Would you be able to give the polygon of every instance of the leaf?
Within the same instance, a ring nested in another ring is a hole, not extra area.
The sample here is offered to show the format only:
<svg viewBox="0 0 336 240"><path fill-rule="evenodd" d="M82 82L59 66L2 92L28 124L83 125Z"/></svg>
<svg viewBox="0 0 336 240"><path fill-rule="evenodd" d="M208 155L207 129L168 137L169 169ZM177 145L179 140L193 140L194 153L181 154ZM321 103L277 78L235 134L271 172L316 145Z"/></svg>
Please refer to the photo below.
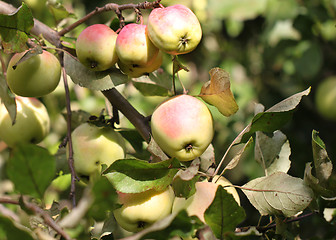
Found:
<svg viewBox="0 0 336 240"><path fill-rule="evenodd" d="M229 116L237 112L239 107L238 106L230 89L230 80L229 73L222 69L218 68L212 68L209 72L210 76L210 80L203 85L199 96L206 102L211 105L215 106L224 116Z"/></svg>
<svg viewBox="0 0 336 240"><path fill-rule="evenodd" d="M13 150L12 155L9 160L7 164L7 174L9 178L15 185L15 189L21 193L33 196L42 199L44 193L46 189L49 185L56 174L56 167L55 158L49 153L47 149L31 144L23 145L16 146Z"/></svg>
<svg viewBox="0 0 336 240"><path fill-rule="evenodd" d="M94 90L101 91L110 89L116 86L128 82L128 77L120 72L119 70L115 68L104 71L93 71L81 64L79 61L69 54L64 54L64 66L67 73L71 78L73 82L83 87L90 88L88 89Z"/></svg>
<svg viewBox="0 0 336 240"><path fill-rule="evenodd" d="M115 161L107 170L103 171L107 178L112 184L114 188L118 191L125 193L136 193L145 191L150 189L161 190L165 189L172 181L173 178L177 172L180 165L179 161L175 159L171 159L157 163L150 163L146 161L142 160L132 159L123 159Z"/></svg>
<svg viewBox="0 0 336 240"><path fill-rule="evenodd" d="M9 15L4 15L0 14L0 33L2 40L2 44L5 48L5 53L21 52L28 48L26 44L28 39L28 35L31 29L34 25L33 17L31 12L25 3L21 3L23 4L13 13Z"/></svg>
<svg viewBox="0 0 336 240"><path fill-rule="evenodd" d="M188 198L194 194L196 190L195 187L195 183L199 180L199 176L196 175L198 172L200 161L197 157L186 170L179 170L176 174L173 180L172 185L174 190L175 196L180 197Z"/></svg>
<svg viewBox="0 0 336 240"><path fill-rule="evenodd" d="M242 186L243 191L253 206L259 211L261 215L273 215L289 217L293 216L308 207L314 196L312 189L306 185L302 179L294 177L282 172L276 172L269 176L257 178Z"/></svg>
<svg viewBox="0 0 336 240"><path fill-rule="evenodd" d="M46 4L49 10L53 16L56 22L58 23L62 20L69 17L70 18L76 18L75 14L68 12L66 9L60 2L56 1L47 1L47 4Z"/></svg>
<svg viewBox="0 0 336 240"><path fill-rule="evenodd" d="M164 161L169 159L169 158L163 151L155 141L153 137L152 136L148 145L147 150L156 158L155 161Z"/></svg>
<svg viewBox="0 0 336 240"><path fill-rule="evenodd" d="M284 125L291 119L293 112L296 108L300 102L303 96L307 96L310 92L310 87L303 91L293 95L278 103L264 112L261 112L255 115L251 122L243 131L240 138L237 138L237 143L247 142L251 136L257 131L269 132L273 132L279 129Z"/></svg>
<svg viewBox="0 0 336 240"><path fill-rule="evenodd" d="M215 166L215 155L214 148L212 144L211 143L200 157L199 157L201 161L200 166L200 170L204 172L209 173L209 171L213 170Z"/></svg>
<svg viewBox="0 0 336 240"><path fill-rule="evenodd" d="M17 112L16 109L16 104L14 95L11 92L9 88L5 79L1 73L0 75L0 104L4 104L9 114L13 125L15 122Z"/></svg>
<svg viewBox="0 0 336 240"><path fill-rule="evenodd" d="M13 239L32 240L36 239L32 236L33 233L26 228L27 227L22 226L8 218L3 216L0 213L0 239L9 239L7 240Z"/></svg>
<svg viewBox="0 0 336 240"><path fill-rule="evenodd" d="M255 153L255 158L261 165L264 169L267 175L271 175L272 173L280 171L285 173L289 170L291 162L290 163L289 157L291 152L290 150L289 143L286 136L280 131L275 131L272 137L268 137L267 135L263 133L258 131L256 134Z"/></svg>
<svg viewBox="0 0 336 240"><path fill-rule="evenodd" d="M138 78L134 78L133 77L132 82L135 88L139 90L144 96L168 96L170 95L171 81L163 76L160 76L164 74L157 73L153 72L155 73L150 73L149 76L143 76Z"/></svg>
<svg viewBox="0 0 336 240"><path fill-rule="evenodd" d="M31 49L30 49L23 54L23 56L11 67L15 70L18 67L16 66L27 60L39 54L42 54L43 52L43 50L41 46L37 46L35 47Z"/></svg>
<svg viewBox="0 0 336 240"><path fill-rule="evenodd" d="M246 216L244 209L240 207L231 194L226 191L223 187L218 187L216 193L214 200L205 212L204 215L205 220L212 230L217 238L223 239L225 233L229 232L233 232L238 224L244 220Z"/></svg>

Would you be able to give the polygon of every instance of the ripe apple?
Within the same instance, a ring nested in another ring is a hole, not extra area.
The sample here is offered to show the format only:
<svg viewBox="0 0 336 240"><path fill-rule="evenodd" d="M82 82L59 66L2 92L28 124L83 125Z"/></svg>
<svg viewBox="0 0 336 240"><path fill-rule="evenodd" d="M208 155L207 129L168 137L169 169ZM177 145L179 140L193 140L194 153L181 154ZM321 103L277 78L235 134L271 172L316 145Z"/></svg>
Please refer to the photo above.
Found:
<svg viewBox="0 0 336 240"><path fill-rule="evenodd" d="M117 64L118 64L119 69L125 74L132 78L137 78L143 75L148 74L158 69L162 64L162 53L160 50L159 53L155 56L153 62L152 60L151 64L144 66L137 65L127 64L124 63L119 60Z"/></svg>
<svg viewBox="0 0 336 240"><path fill-rule="evenodd" d="M18 64L14 70L13 67L23 56L27 52L16 53L11 59L8 66L7 73L7 81L8 85L12 92L18 95L26 97L37 97L45 95L52 92L57 86L60 80L61 72L61 67L59 62L57 58L52 54L47 51L43 50L42 54L36 55Z"/></svg>
<svg viewBox="0 0 336 240"><path fill-rule="evenodd" d="M72 138L73 154L75 171L80 175L89 176L93 174L100 173L102 168L102 164L109 166L116 160L121 159L125 157L125 145L124 140L120 134L111 128L98 127L94 125L87 123L83 123L76 128L71 135Z"/></svg>
<svg viewBox="0 0 336 240"><path fill-rule="evenodd" d="M148 33L149 37L156 47L167 53L175 55L188 53L196 48L200 41L202 37L202 31L201 26L195 14L187 7L183 5L178 4L163 8L157 8L152 10L148 18Z"/></svg>
<svg viewBox="0 0 336 240"><path fill-rule="evenodd" d="M173 203L175 195L170 185L166 190L161 191L157 191L153 189L148 190L144 192L138 193L118 193L119 199L120 204L123 204L122 207L117 209L113 211L114 216L119 225L124 229L131 232L137 232L142 230L148 227L157 221L162 219L167 216L171 213Z"/></svg>
<svg viewBox="0 0 336 240"><path fill-rule="evenodd" d="M327 119L331 120L336 121L336 104L335 106L336 100L336 77L334 76L333 76L326 79L318 85L316 92L315 99L317 109L320 114Z"/></svg>
<svg viewBox="0 0 336 240"><path fill-rule="evenodd" d="M15 147L15 145L22 143L33 143L35 144L41 142L46 136L49 132L50 126L50 121L49 116L47 110L43 104L39 100L35 98L30 98L17 96L16 98L17 112L15 124L13 125L10 117L6 108L4 104L0 104L0 139L4 141L9 147Z"/></svg>
<svg viewBox="0 0 336 240"><path fill-rule="evenodd" d="M210 206L214 199L218 186L229 186L233 184L230 181L223 177L220 177L218 181L215 183L219 176L215 176L211 182L205 181L195 183L196 190L195 194L187 199L178 197L175 198L173 206L173 212L177 212L185 208L189 216L193 216L194 215L198 217L202 221L205 223L204 214L208 207ZM227 187L223 189L225 189L228 193L232 194L236 202L240 205L240 199L238 193L234 187Z"/></svg>
<svg viewBox="0 0 336 240"><path fill-rule="evenodd" d="M130 65L141 66L145 66L150 65L155 58L159 51L159 49L153 45L148 36L147 31L147 26L139 24L131 23L122 28L122 29L118 35L116 42L116 50L120 61L125 64Z"/></svg>
<svg viewBox="0 0 336 240"><path fill-rule="evenodd" d="M175 157L181 161L189 161L198 157L204 152L211 142L214 134L212 115L206 105L200 100L192 96L186 94L173 97L160 104L154 111L152 115L151 122L152 134L154 139L161 149L171 157Z"/></svg>
<svg viewBox="0 0 336 240"><path fill-rule="evenodd" d="M77 39L76 44L76 53L79 60L83 65L95 71L103 71L108 69L114 66L117 62L118 58L115 47L116 47L116 39L118 35L112 29L107 26L103 24L94 24L84 29L80 34Z"/></svg>

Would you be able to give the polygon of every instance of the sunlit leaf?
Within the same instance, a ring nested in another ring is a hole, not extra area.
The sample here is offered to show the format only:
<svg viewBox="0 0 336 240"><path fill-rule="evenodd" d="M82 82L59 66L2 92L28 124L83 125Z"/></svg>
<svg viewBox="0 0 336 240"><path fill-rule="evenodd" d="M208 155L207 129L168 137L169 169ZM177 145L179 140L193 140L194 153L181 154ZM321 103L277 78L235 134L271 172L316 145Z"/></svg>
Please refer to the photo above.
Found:
<svg viewBox="0 0 336 240"><path fill-rule="evenodd" d="M107 178L112 184L115 189L121 192L126 193L136 193L145 191L150 189L163 190L171 183L173 178L177 172L180 165L179 161L175 159L168 160L157 163L150 163L146 161L142 160L132 159L124 159L115 161L107 170L103 171Z"/></svg>
<svg viewBox="0 0 336 240"><path fill-rule="evenodd" d="M218 68L214 68L209 71L210 76L210 80L204 84L202 88L199 96L205 101L211 105L215 106L224 116L230 116L238 111L238 106L230 89L230 79L229 75L225 70Z"/></svg>
<svg viewBox="0 0 336 240"><path fill-rule="evenodd" d="M293 216L308 207L314 196L312 189L306 185L302 179L294 177L282 172L278 172L271 175L254 179L243 186L243 191L253 206L259 211L261 215L275 215L289 217Z"/></svg>
<svg viewBox="0 0 336 240"><path fill-rule="evenodd" d="M28 48L26 44L28 39L28 35L31 29L34 25L33 17L31 12L25 3L21 3L23 4L13 13L9 15L4 15L0 14L0 32L1 38L3 42L2 44L5 48L6 53L18 52L22 52L24 50Z"/></svg>

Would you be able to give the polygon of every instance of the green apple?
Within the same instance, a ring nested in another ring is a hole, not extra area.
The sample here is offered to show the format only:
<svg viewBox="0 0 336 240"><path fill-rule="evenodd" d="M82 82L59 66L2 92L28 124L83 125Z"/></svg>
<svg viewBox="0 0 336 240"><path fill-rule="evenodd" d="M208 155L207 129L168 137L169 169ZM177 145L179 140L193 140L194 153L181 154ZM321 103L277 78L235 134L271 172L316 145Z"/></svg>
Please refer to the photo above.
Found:
<svg viewBox="0 0 336 240"><path fill-rule="evenodd" d="M211 182L205 181L195 183L196 190L195 194L187 199L178 197L175 198L173 206L172 212L177 212L185 208L189 216L196 216L205 223L204 214L208 207L210 206L214 199L218 186L231 186L232 184L230 181L223 177L220 177L218 181L215 183L219 176L215 176ZM228 193L232 194L236 202L240 205L240 199L238 193L234 187L227 187L223 189L225 189Z"/></svg>
<svg viewBox="0 0 336 240"><path fill-rule="evenodd" d="M43 50L42 54L36 55L18 64L15 69L13 67L23 56L26 52L16 53L11 59L8 66L7 73L7 81L8 85L12 92L18 95L26 97L37 97L45 95L51 93L57 86L60 80L61 74L61 67L59 62L57 58L52 54L47 51Z"/></svg>
<svg viewBox="0 0 336 240"><path fill-rule="evenodd" d="M49 132L50 126L50 121L49 116L47 110L43 104L39 100L35 98L30 98L17 96L16 98L17 112L15 124L13 125L10 117L3 103L0 106L0 139L4 141L9 147L15 147L15 145L22 143L33 143L35 144L41 142L46 136Z"/></svg>
<svg viewBox="0 0 336 240"><path fill-rule="evenodd" d="M159 53L155 56L153 61L149 64L145 66L135 65L130 64L126 64L122 62L119 60L117 64L118 64L119 69L125 74L132 78L137 78L143 75L148 74L158 69L162 64L162 53L160 50Z"/></svg>
<svg viewBox="0 0 336 240"><path fill-rule="evenodd" d="M148 37L147 31L147 27L146 25L131 23L122 28L122 29L118 35L116 42L116 50L120 61L125 64L130 65L141 66L145 66L150 65L155 58L159 51L158 47L155 47Z"/></svg>
<svg viewBox="0 0 336 240"><path fill-rule="evenodd" d="M152 115L151 122L152 135L155 141L160 147L165 152L171 157L175 157L181 161L190 161L200 156L204 152L211 142L214 134L213 119L208 107L200 100L192 96L184 94L184 95L175 96L160 104L154 111Z"/></svg>
<svg viewBox="0 0 336 240"><path fill-rule="evenodd" d="M102 164L109 166L116 160L121 159L125 157L125 145L124 140L120 134L112 129L113 128L98 127L92 124L87 123L83 123L76 128L71 134L72 140L73 154L75 171L80 175L88 176L92 176L93 174L100 173L102 168Z"/></svg>
<svg viewBox="0 0 336 240"><path fill-rule="evenodd" d="M116 39L118 35L117 33L107 26L103 24L94 24L84 29L80 34L77 39L76 44L76 53L79 60L83 65L95 71L103 71L108 69L112 67L117 63L118 57L116 51Z"/></svg>
<svg viewBox="0 0 336 240"><path fill-rule="evenodd" d="M331 120L336 121L336 77L334 76L333 76L326 79L318 85L315 96L315 101L318 112L325 118Z"/></svg>
<svg viewBox="0 0 336 240"><path fill-rule="evenodd" d="M157 221L162 219L167 216L171 213L173 203L175 196L173 191L170 186L165 190L161 191L157 191L153 189L149 190L139 193L118 193L119 197L119 201L123 206L113 211L114 216L118 224L124 229L131 232L137 232L142 230L148 227Z"/></svg>
<svg viewBox="0 0 336 240"><path fill-rule="evenodd" d="M148 18L148 22L147 24L149 37L156 47L167 53L175 55L188 53L196 48L200 41L202 37L202 31L201 26L195 14L187 7L183 5L178 4L163 8L156 8L152 10Z"/></svg>

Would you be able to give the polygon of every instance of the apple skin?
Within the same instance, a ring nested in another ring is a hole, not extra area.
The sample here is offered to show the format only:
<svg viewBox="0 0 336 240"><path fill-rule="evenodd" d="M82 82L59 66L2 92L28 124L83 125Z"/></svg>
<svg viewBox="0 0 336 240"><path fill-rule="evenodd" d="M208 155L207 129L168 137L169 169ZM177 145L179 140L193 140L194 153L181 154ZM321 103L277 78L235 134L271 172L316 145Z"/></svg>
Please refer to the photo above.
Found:
<svg viewBox="0 0 336 240"><path fill-rule="evenodd" d="M31 143L36 144L42 141L46 136L49 132L50 126L50 121L49 116L47 110L43 104L39 100L35 98L30 98L17 96L16 98L17 112L16 121L14 125L13 125L10 117L4 104L0 104L0 139L4 141L9 147L15 147L15 145L23 143Z"/></svg>
<svg viewBox="0 0 336 240"><path fill-rule="evenodd" d="M20 96L29 97L38 97L43 96L52 92L57 86L60 80L61 74L61 67L59 62L57 58L52 54L47 51L43 50L42 54L36 55L18 64L15 70L13 69L13 65L15 65L22 57L27 51L23 52L14 54L9 63L7 71L7 81L8 85L12 92Z"/></svg>
<svg viewBox="0 0 336 240"><path fill-rule="evenodd" d="M332 121L336 121L336 104L335 106L336 100L336 76L333 76L326 79L319 84L316 91L315 100L316 106L318 111L324 118Z"/></svg>
<svg viewBox="0 0 336 240"><path fill-rule="evenodd" d="M147 33L147 26L139 24L131 23L124 26L118 35L116 42L116 51L121 62L128 65L134 65L145 66L150 65L155 58L159 51L150 40Z"/></svg>
<svg viewBox="0 0 336 240"><path fill-rule="evenodd" d="M222 177L215 183L219 176L215 176L211 182L205 181L195 183L196 190L195 194L187 199L178 197L175 198L173 206L172 212L177 212L185 208L189 216L197 216L201 221L205 223L204 214L208 207L210 206L214 199L218 186L228 186L233 184L230 181L223 177ZM228 193L232 194L236 202L240 205L240 199L238 193L234 187L227 187L223 189L225 189Z"/></svg>
<svg viewBox="0 0 336 240"><path fill-rule="evenodd" d="M200 41L202 37L202 31L201 26L195 14L187 7L183 5L178 4L163 8L154 8L149 15L147 24L148 32L149 37L155 46L167 53L175 55L188 53L196 48Z"/></svg>
<svg viewBox="0 0 336 240"><path fill-rule="evenodd" d="M117 64L118 64L119 69L125 74L132 78L137 78L143 75L148 74L158 69L162 64L163 59L161 50L160 50L156 56L155 56L153 62L152 60L151 64L144 66L137 65L127 64L124 63L119 60Z"/></svg>
<svg viewBox="0 0 336 240"><path fill-rule="evenodd" d="M115 47L116 45L116 39L118 35L117 33L107 26L103 24L94 24L84 29L80 34L77 39L76 44L76 53L79 60L83 65L95 71L103 71L108 69L114 66L117 62L118 58Z"/></svg>
<svg viewBox="0 0 336 240"><path fill-rule="evenodd" d="M138 232L148 227L157 221L162 219L167 216L171 213L173 203L175 196L172 189L169 185L168 188L162 191L157 191L153 189L144 192L138 193L122 193L118 192L119 200L120 204L123 204L122 207L117 209L113 211L114 216L119 225L124 229L130 232Z"/></svg>
<svg viewBox="0 0 336 240"><path fill-rule="evenodd" d="M159 105L154 111L152 115L151 122L152 136L161 149L171 157L175 157L181 161L190 161L200 156L204 152L211 142L214 134L213 119L208 107L200 100L190 95L183 94L170 98Z"/></svg>
<svg viewBox="0 0 336 240"><path fill-rule="evenodd" d="M87 123L83 123L76 128L71 134L72 140L73 153L74 163L75 170L77 174L87 176L91 176L95 174L100 173L102 168L102 164L109 166L116 160L121 159L125 157L125 145L124 140L120 134L111 128L103 128Z"/></svg>

